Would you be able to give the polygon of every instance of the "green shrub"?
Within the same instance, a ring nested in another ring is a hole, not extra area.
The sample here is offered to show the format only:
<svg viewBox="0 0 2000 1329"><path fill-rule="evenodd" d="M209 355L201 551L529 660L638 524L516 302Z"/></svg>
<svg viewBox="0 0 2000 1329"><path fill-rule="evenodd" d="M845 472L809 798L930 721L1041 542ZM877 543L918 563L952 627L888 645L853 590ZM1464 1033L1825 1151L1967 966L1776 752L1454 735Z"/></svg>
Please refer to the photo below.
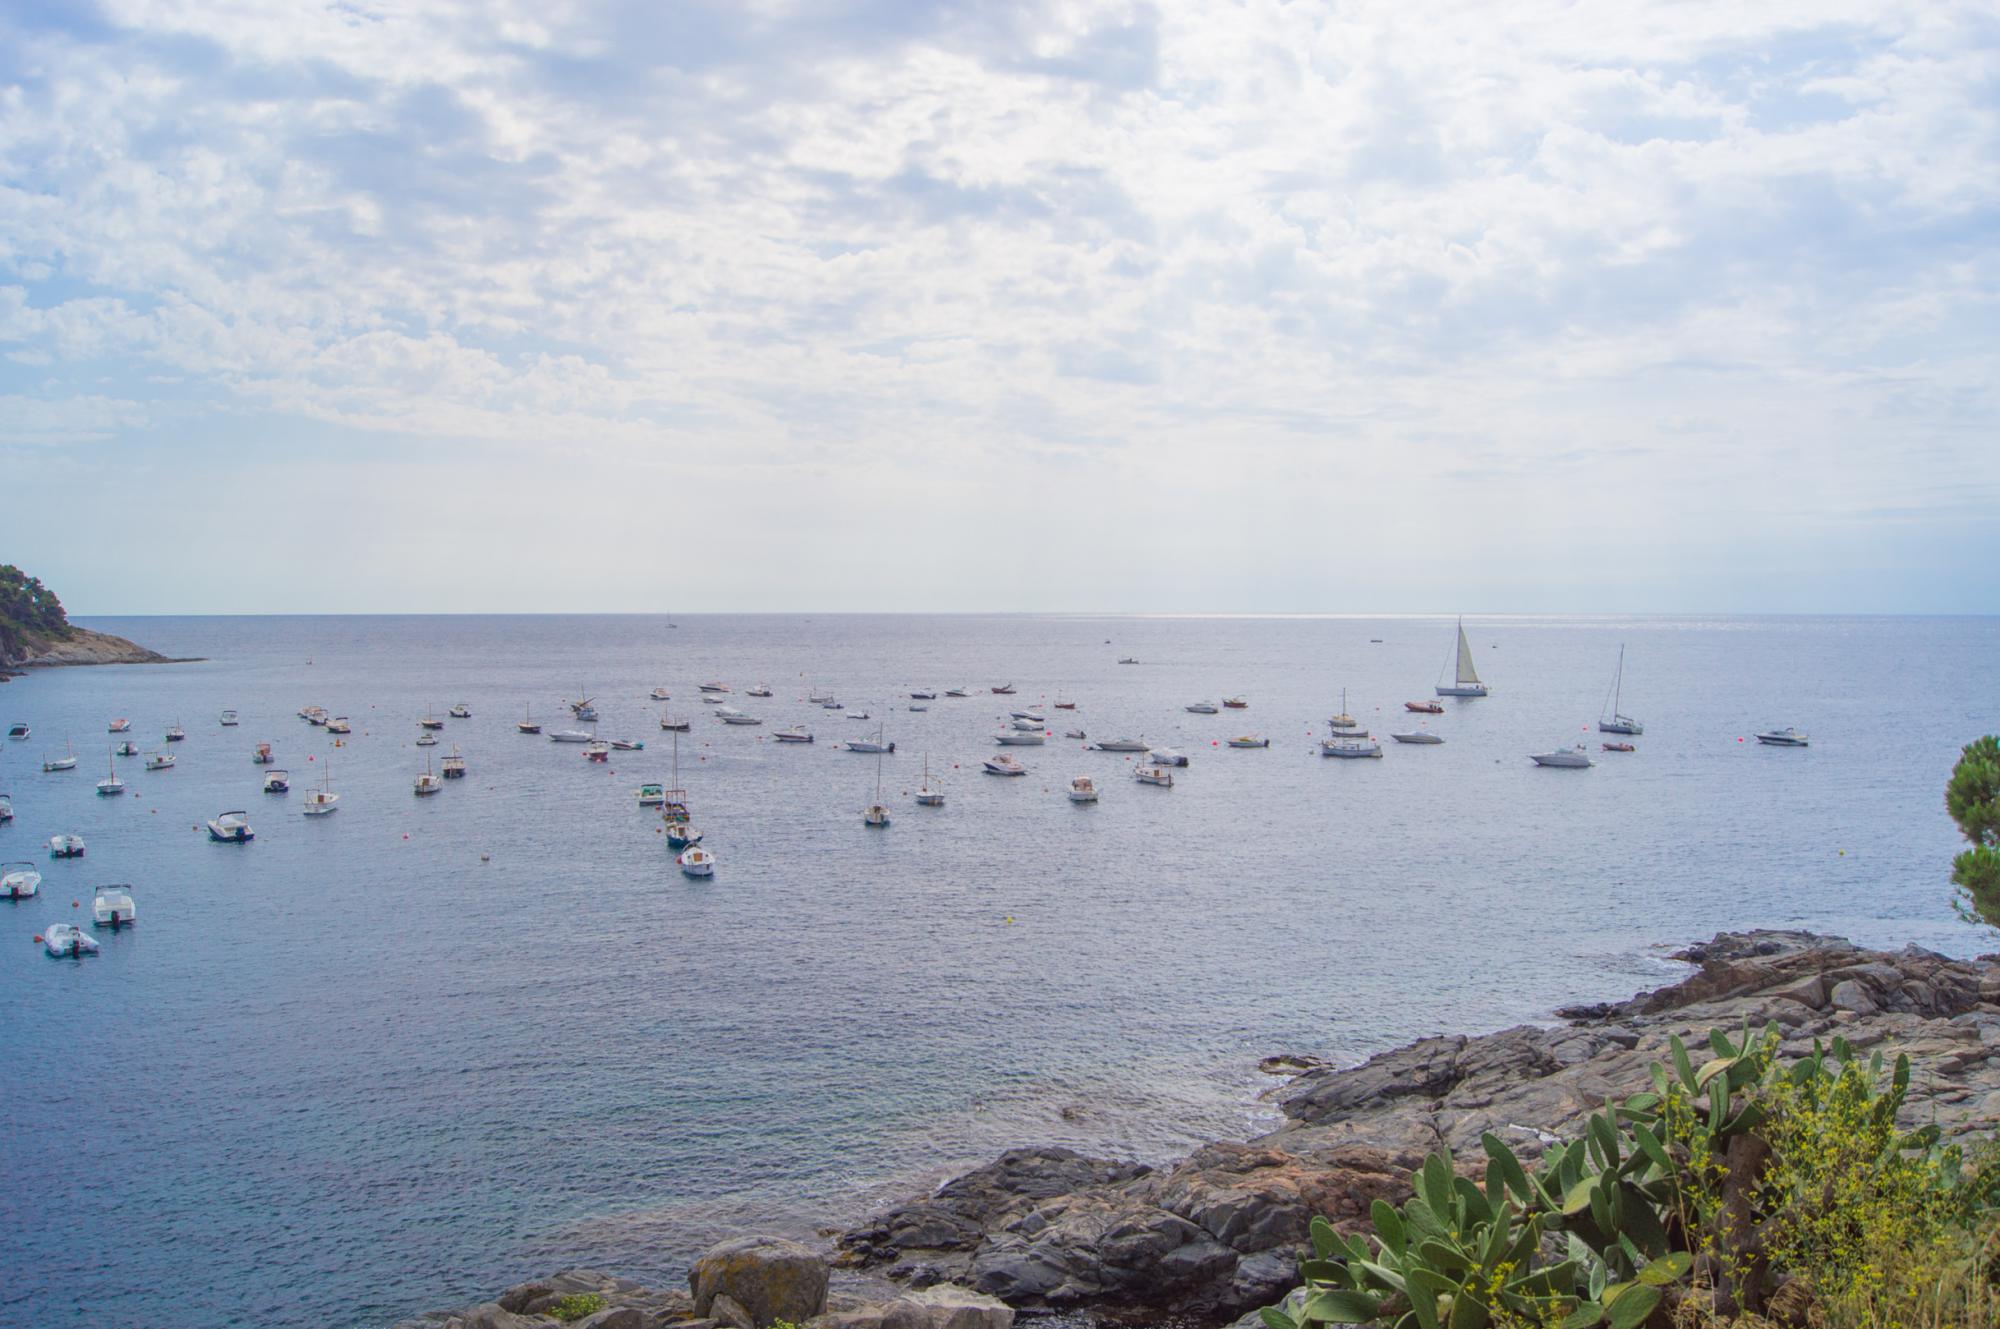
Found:
<svg viewBox="0 0 2000 1329"><path fill-rule="evenodd" d="M565 1323L581 1319L603 1309L606 1303L599 1293L565 1295L548 1311L554 1318Z"/></svg>
<svg viewBox="0 0 2000 1329"><path fill-rule="evenodd" d="M1971 847L1954 858L1952 879L1958 890L1957 903L1961 913L1970 920L2000 927L2000 738L1988 735L1965 746L1946 786L1946 808Z"/></svg>

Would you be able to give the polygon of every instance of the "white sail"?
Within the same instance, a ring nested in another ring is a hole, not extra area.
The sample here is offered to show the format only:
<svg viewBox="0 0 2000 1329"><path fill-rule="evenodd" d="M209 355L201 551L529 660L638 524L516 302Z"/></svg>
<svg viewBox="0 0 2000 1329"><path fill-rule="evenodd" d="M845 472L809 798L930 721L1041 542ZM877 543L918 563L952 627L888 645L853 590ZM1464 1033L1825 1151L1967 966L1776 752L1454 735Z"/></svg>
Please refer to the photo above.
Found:
<svg viewBox="0 0 2000 1329"><path fill-rule="evenodd" d="M1456 682L1459 687L1477 686L1481 683L1477 674L1471 649L1461 621L1458 626L1456 669Z"/></svg>

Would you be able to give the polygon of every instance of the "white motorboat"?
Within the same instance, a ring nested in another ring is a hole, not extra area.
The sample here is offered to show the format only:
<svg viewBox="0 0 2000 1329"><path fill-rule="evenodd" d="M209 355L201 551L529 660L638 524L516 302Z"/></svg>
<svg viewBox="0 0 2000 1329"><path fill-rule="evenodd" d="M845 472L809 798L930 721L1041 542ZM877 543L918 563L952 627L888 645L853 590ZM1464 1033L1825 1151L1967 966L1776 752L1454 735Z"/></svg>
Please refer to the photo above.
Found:
<svg viewBox="0 0 2000 1329"><path fill-rule="evenodd" d="M916 713L923 713L928 711L928 705L921 703L912 703L907 708L909 712Z"/></svg>
<svg viewBox="0 0 2000 1329"><path fill-rule="evenodd" d="M1142 740L1127 738L1121 738L1112 740L1100 740L1093 745L1096 750L1107 752L1119 752L1123 753L1144 752L1148 750L1149 745Z"/></svg>
<svg viewBox="0 0 2000 1329"><path fill-rule="evenodd" d="M0 793L0 825L14 820L14 814L10 794Z"/></svg>
<svg viewBox="0 0 2000 1329"><path fill-rule="evenodd" d="M1758 733L1755 737L1760 744L1785 747L1809 747L1809 736L1789 727Z"/></svg>
<svg viewBox="0 0 2000 1329"><path fill-rule="evenodd" d="M1177 749L1167 748L1149 749L1146 760L1150 764L1174 768L1186 767L1189 763L1188 757Z"/></svg>
<svg viewBox="0 0 2000 1329"><path fill-rule="evenodd" d="M1335 758L1379 758L1383 755L1380 744L1365 735L1343 734L1320 741L1320 748L1323 756Z"/></svg>
<svg viewBox="0 0 2000 1329"><path fill-rule="evenodd" d="M1134 768L1134 779L1138 782L1163 787L1172 787L1174 780L1173 772L1166 766L1141 764Z"/></svg>
<svg viewBox="0 0 2000 1329"><path fill-rule="evenodd" d="M1443 737L1427 731L1410 731L1391 734L1392 739L1398 743L1418 745L1438 745L1444 743Z"/></svg>
<svg viewBox="0 0 2000 1329"><path fill-rule="evenodd" d="M115 718L109 723L108 732L113 733L125 733L131 729L131 723L129 719L123 718Z"/></svg>
<svg viewBox="0 0 2000 1329"><path fill-rule="evenodd" d="M1625 647L1621 644L1617 666L1614 675L1613 684L1607 696L1605 711L1600 715L1599 732L1636 736L1644 734L1644 727L1642 723L1622 712L1622 676Z"/></svg>
<svg viewBox="0 0 2000 1329"><path fill-rule="evenodd" d="M347 717L343 716L335 716L328 719L323 726L328 733L342 735L352 734L351 725Z"/></svg>
<svg viewBox="0 0 2000 1329"><path fill-rule="evenodd" d="M774 737L779 743L795 743L810 744L814 742L814 735L802 726L795 726L781 730L775 732Z"/></svg>
<svg viewBox="0 0 2000 1329"><path fill-rule="evenodd" d="M1081 741L1086 739L1087 735L1085 731L1078 729L1065 731L1064 737L1068 739Z"/></svg>
<svg viewBox="0 0 2000 1329"><path fill-rule="evenodd" d="M443 779L433 771L430 763L427 758L426 772L415 777L413 784L413 793L419 797L434 795L443 789Z"/></svg>
<svg viewBox="0 0 2000 1329"><path fill-rule="evenodd" d="M894 742L884 742L882 730L878 728L877 738L873 740L861 739L847 741L844 745L849 752L880 754L892 752L896 749Z"/></svg>
<svg viewBox="0 0 2000 1329"><path fill-rule="evenodd" d="M663 714L659 722L660 730L670 732L691 732L691 720L685 716L673 716Z"/></svg>
<svg viewBox="0 0 2000 1329"><path fill-rule="evenodd" d="M232 709L226 709L221 712L219 719L219 724L224 727L236 727L240 724L238 712Z"/></svg>
<svg viewBox="0 0 2000 1329"><path fill-rule="evenodd" d="M1348 711L1347 706L1347 691L1343 686L1341 711L1329 720L1330 727L1339 730L1351 730L1358 727L1358 723Z"/></svg>
<svg viewBox="0 0 2000 1329"><path fill-rule="evenodd" d="M212 841L228 843L246 843L255 838L247 819L247 811L236 810L221 813L207 823L208 832Z"/></svg>
<svg viewBox="0 0 2000 1329"><path fill-rule="evenodd" d="M64 859L85 856L86 846L82 836L74 834L57 834L48 841L51 859Z"/></svg>
<svg viewBox="0 0 2000 1329"><path fill-rule="evenodd" d="M1219 708L1213 703L1204 701L1184 706L1184 711L1196 714L1218 714Z"/></svg>
<svg viewBox="0 0 2000 1329"><path fill-rule="evenodd" d="M732 690L725 684L718 681L712 681L698 685L700 692L707 693L728 693Z"/></svg>
<svg viewBox="0 0 2000 1329"><path fill-rule="evenodd" d="M107 797L122 795L126 789L124 782L118 777L115 765L115 759L108 757L109 772L107 778L96 783L96 794Z"/></svg>
<svg viewBox="0 0 2000 1329"><path fill-rule="evenodd" d="M1070 781L1067 792L1068 800L1074 803L1097 803L1099 798L1098 791L1091 777L1079 775Z"/></svg>
<svg viewBox="0 0 2000 1329"><path fill-rule="evenodd" d="M262 784L262 790L266 793L283 793L288 792L290 788L288 771L280 769L273 769L266 772Z"/></svg>
<svg viewBox="0 0 2000 1329"><path fill-rule="evenodd" d="M165 731L164 742L175 742L184 741L186 737L185 729L177 722Z"/></svg>
<svg viewBox="0 0 2000 1329"><path fill-rule="evenodd" d="M1046 735L1038 731L1032 732L1017 730L1000 731L995 736L996 743L1005 746L1039 746L1046 744Z"/></svg>
<svg viewBox="0 0 2000 1329"><path fill-rule="evenodd" d="M15 861L0 864L0 895L13 900L33 898L37 895L43 875L28 861Z"/></svg>
<svg viewBox="0 0 2000 1329"><path fill-rule="evenodd" d="M829 703L834 701L834 694L830 692L820 692L809 685L806 700L808 704L824 706Z"/></svg>
<svg viewBox="0 0 2000 1329"><path fill-rule="evenodd" d="M740 713L721 713L722 722L727 725L746 726L760 726L764 723L761 718Z"/></svg>
<svg viewBox="0 0 2000 1329"><path fill-rule="evenodd" d="M272 743L264 742L258 744L253 752L252 760L253 764L270 765L274 760Z"/></svg>
<svg viewBox="0 0 2000 1329"><path fill-rule="evenodd" d="M946 690L943 695L948 698L965 698L971 696L970 689L963 687L957 687Z"/></svg>
<svg viewBox="0 0 2000 1329"><path fill-rule="evenodd" d="M317 726L324 725L328 717L325 708L315 705L309 705L300 708L297 713L299 717L306 720L309 724Z"/></svg>
<svg viewBox="0 0 2000 1329"><path fill-rule="evenodd" d="M1017 760L1010 755L1002 753L985 759L982 766L989 773L1004 776L1021 776L1026 774L1026 768Z"/></svg>
<svg viewBox="0 0 2000 1329"><path fill-rule="evenodd" d="M593 741L593 737L589 732L569 729L550 731L548 736L551 742L560 743L586 744Z"/></svg>
<svg viewBox="0 0 2000 1329"><path fill-rule="evenodd" d="M1032 710L1010 711L1010 718L1019 723L1024 723L1032 727L1043 727L1046 723L1044 716Z"/></svg>
<svg viewBox="0 0 2000 1329"><path fill-rule="evenodd" d="M524 713L524 719L516 724L517 731L523 734L539 734L542 730L541 724L532 720L531 708L525 708Z"/></svg>
<svg viewBox="0 0 2000 1329"><path fill-rule="evenodd" d="M712 853L698 844L689 844L678 856L676 861L682 873L691 878L711 878L714 871L715 859Z"/></svg>
<svg viewBox="0 0 2000 1329"><path fill-rule="evenodd" d="M663 701L670 700L671 695L670 690L663 686L657 686L650 690L650 699L657 701Z"/></svg>
<svg viewBox="0 0 2000 1329"><path fill-rule="evenodd" d="M842 718L852 721L865 721L873 717L868 711L863 710L861 711L849 711Z"/></svg>
<svg viewBox="0 0 2000 1329"><path fill-rule="evenodd" d="M913 700L919 700L926 701L936 699L937 695L935 691L931 690L917 690L909 693L909 697Z"/></svg>
<svg viewBox="0 0 2000 1329"><path fill-rule="evenodd" d="M128 756L138 755L140 749L129 739L121 741L113 750L115 755Z"/></svg>
<svg viewBox="0 0 2000 1329"><path fill-rule="evenodd" d="M643 750L644 746L643 741L614 738L606 740L613 751L630 751Z"/></svg>
<svg viewBox="0 0 2000 1329"><path fill-rule="evenodd" d="M125 883L102 886L96 891L93 901L93 923L99 927L109 927L115 930L136 922L136 907L131 894L131 887Z"/></svg>
<svg viewBox="0 0 2000 1329"><path fill-rule="evenodd" d="M467 773L466 761L455 745L453 752L441 760L440 773L445 780L464 779Z"/></svg>
<svg viewBox="0 0 2000 1329"><path fill-rule="evenodd" d="M1011 721L1011 727L1016 730L1030 732L1043 730L1047 722L1039 717L1017 717Z"/></svg>
<svg viewBox="0 0 2000 1329"><path fill-rule="evenodd" d="M922 782L914 800L921 806L937 807L944 804L945 796L942 790L931 786L928 770L928 758L925 754Z"/></svg>
<svg viewBox="0 0 2000 1329"><path fill-rule="evenodd" d="M448 712L449 718L462 719L471 718L471 712L468 705L464 703L458 703L449 708Z"/></svg>
<svg viewBox="0 0 2000 1329"><path fill-rule="evenodd" d="M31 734L30 726L24 722L16 722L9 726L8 738L19 740L26 740Z"/></svg>
<svg viewBox="0 0 2000 1329"><path fill-rule="evenodd" d="M584 745L583 754L587 761L601 764L608 763L610 747L607 741L597 739L593 739Z"/></svg>
<svg viewBox="0 0 2000 1329"><path fill-rule="evenodd" d="M840 710L844 709L844 704L832 697L829 697L820 703L822 710Z"/></svg>
<svg viewBox="0 0 2000 1329"><path fill-rule="evenodd" d="M435 734L425 729L414 742L414 746L427 747L436 746L439 741Z"/></svg>
<svg viewBox="0 0 2000 1329"><path fill-rule="evenodd" d="M1530 754L1530 758L1537 766L1578 769L1593 767L1594 762L1582 744L1579 743L1572 748L1557 749L1544 753Z"/></svg>
<svg viewBox="0 0 2000 1329"><path fill-rule="evenodd" d="M145 758L144 768L149 771L154 771L172 769L175 765L177 760L174 754L156 751Z"/></svg>
<svg viewBox="0 0 2000 1329"><path fill-rule="evenodd" d="M1461 619L1458 624L1455 656L1447 660L1445 668L1452 673L1453 681L1450 685L1441 680L1434 689L1437 696L1472 697L1486 697L1490 689L1478 678L1471 649Z"/></svg>
<svg viewBox="0 0 2000 1329"><path fill-rule="evenodd" d="M322 765L322 783L320 787L307 793L302 811L306 816L321 816L330 814L337 810L339 795L330 790L330 763Z"/></svg>
<svg viewBox="0 0 2000 1329"><path fill-rule="evenodd" d="M58 757L45 757L42 767L44 773L67 771L77 768L78 760L67 742L65 755Z"/></svg>
<svg viewBox="0 0 2000 1329"><path fill-rule="evenodd" d="M60 958L79 957L98 953L99 944L75 925L59 922L50 924L45 930L42 939L48 955Z"/></svg>
<svg viewBox="0 0 2000 1329"><path fill-rule="evenodd" d="M636 792L638 807L659 807L665 802L664 785L649 782L641 785Z"/></svg>
<svg viewBox="0 0 2000 1329"><path fill-rule="evenodd" d="M760 683L746 690L746 696L754 698L768 698L773 695L772 690L763 684Z"/></svg>
<svg viewBox="0 0 2000 1329"><path fill-rule="evenodd" d="M1270 739L1266 737L1249 735L1241 735L1228 740L1228 746L1232 748L1245 749L1263 748L1268 749L1271 745Z"/></svg>

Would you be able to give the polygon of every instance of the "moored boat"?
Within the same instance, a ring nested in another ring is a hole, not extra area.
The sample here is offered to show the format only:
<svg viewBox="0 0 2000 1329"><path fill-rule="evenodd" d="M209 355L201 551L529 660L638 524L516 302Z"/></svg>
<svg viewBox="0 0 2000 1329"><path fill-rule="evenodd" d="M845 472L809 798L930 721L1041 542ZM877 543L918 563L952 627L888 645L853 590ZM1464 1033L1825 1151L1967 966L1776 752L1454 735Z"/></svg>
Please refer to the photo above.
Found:
<svg viewBox="0 0 2000 1329"><path fill-rule="evenodd" d="M678 856L676 861L682 873L691 878L708 878L712 876L715 868L715 857L710 851L697 844L689 844Z"/></svg>
<svg viewBox="0 0 2000 1329"><path fill-rule="evenodd" d="M339 795L330 790L330 763L324 763L322 767L322 783L320 787L307 793L302 810L304 815L313 816L327 815L337 810Z"/></svg>
<svg viewBox="0 0 2000 1329"><path fill-rule="evenodd" d="M207 830L212 841L225 843L246 843L254 839L254 833L247 819L247 811L235 810L221 813L207 822Z"/></svg>
<svg viewBox="0 0 2000 1329"><path fill-rule="evenodd" d="M1542 753L1530 754L1530 760L1542 767L1575 769L1588 768L1594 765L1583 744L1579 743L1569 748L1560 748Z"/></svg>
<svg viewBox="0 0 2000 1329"><path fill-rule="evenodd" d="M253 764L268 765L272 763L274 759L272 743L267 742L260 742L254 749L252 759Z"/></svg>
<svg viewBox="0 0 2000 1329"><path fill-rule="evenodd" d="M1004 746L1036 746L1045 745L1047 735L1038 731L1033 732L1009 729L995 734L995 742Z"/></svg>
<svg viewBox="0 0 2000 1329"><path fill-rule="evenodd" d="M1073 778L1069 783L1067 797L1072 803L1096 803L1099 798L1098 791L1091 777L1080 775Z"/></svg>
<svg viewBox="0 0 2000 1329"><path fill-rule="evenodd" d="M262 782L262 790L266 793L283 793L288 792L290 788L288 771L280 769L273 769L266 772Z"/></svg>
<svg viewBox="0 0 2000 1329"><path fill-rule="evenodd" d="M1186 767L1189 763L1188 757L1179 750L1171 748L1149 749L1146 759L1148 764L1172 768Z"/></svg>
<svg viewBox="0 0 2000 1329"><path fill-rule="evenodd" d="M1134 767L1133 776L1136 782L1163 787L1172 787L1174 780L1173 771L1164 765L1150 764L1141 764Z"/></svg>
<svg viewBox="0 0 2000 1329"><path fill-rule="evenodd" d="M1229 739L1228 747L1240 749L1268 749L1271 745L1269 737L1249 735L1242 735Z"/></svg>
<svg viewBox="0 0 2000 1329"><path fill-rule="evenodd" d="M232 709L226 709L221 712L219 719L219 724L224 727L236 727L240 723L238 712Z"/></svg>
<svg viewBox="0 0 2000 1329"><path fill-rule="evenodd" d="M1360 758L1381 758L1382 750L1379 744L1365 735L1351 734L1342 734L1320 741L1320 747L1323 757L1355 759Z"/></svg>
<svg viewBox="0 0 2000 1329"><path fill-rule="evenodd" d="M165 731L164 742L175 742L184 741L186 737L186 731L177 721Z"/></svg>
<svg viewBox="0 0 2000 1329"><path fill-rule="evenodd" d="M662 731L679 733L691 731L691 720L685 716L674 716L663 714L660 719L659 726Z"/></svg>
<svg viewBox="0 0 2000 1329"><path fill-rule="evenodd" d="M1134 753L1147 751L1149 746L1144 740L1130 738L1120 738L1111 740L1100 740L1093 744L1096 750L1107 752Z"/></svg>
<svg viewBox="0 0 2000 1329"><path fill-rule="evenodd" d="M1445 741L1441 736L1425 731L1393 732L1390 736L1398 743L1417 745L1438 745Z"/></svg>
<svg viewBox="0 0 2000 1329"><path fill-rule="evenodd" d="M1198 714L1217 714L1219 708L1213 703L1203 701L1184 706L1184 712Z"/></svg>
<svg viewBox="0 0 2000 1329"><path fill-rule="evenodd" d="M176 757L170 753L157 751L147 756L143 767L149 771L154 771L172 769L176 763Z"/></svg>
<svg viewBox="0 0 2000 1329"><path fill-rule="evenodd" d="M1622 678L1625 647L1621 644L1612 686L1607 697L1605 711L1601 716L1598 727L1600 732L1635 736L1644 734L1644 724L1622 712ZM1615 750L1607 745L1606 750Z"/></svg>
<svg viewBox="0 0 2000 1329"><path fill-rule="evenodd" d="M932 786L928 770L928 757L926 753L924 760L922 781L914 800L921 806L937 807L944 805L945 797L943 791Z"/></svg>
<svg viewBox="0 0 2000 1329"><path fill-rule="evenodd" d="M1636 746L1630 742L1618 741L1606 741L1601 744L1601 750L1608 752L1619 752L1628 753L1636 751Z"/></svg>
<svg viewBox="0 0 2000 1329"><path fill-rule="evenodd" d="M129 884L111 884L98 888L94 895L92 909L94 926L109 927L115 931L136 921L136 908Z"/></svg>
<svg viewBox="0 0 2000 1329"><path fill-rule="evenodd" d="M467 771L466 761L455 745L453 752L442 760L440 771L442 778L448 780L465 778Z"/></svg>
<svg viewBox="0 0 2000 1329"><path fill-rule="evenodd" d="M81 857L86 854L86 845L82 836L72 833L65 833L52 836L49 841L50 855L51 859L63 859Z"/></svg>
<svg viewBox="0 0 2000 1329"><path fill-rule="evenodd" d="M1222 706L1226 709L1247 709L1248 703L1242 696L1223 699Z"/></svg>
<svg viewBox="0 0 2000 1329"><path fill-rule="evenodd" d="M468 705L464 703L458 703L449 708L448 712L449 718L462 719L471 718L471 712Z"/></svg>
<svg viewBox="0 0 2000 1329"><path fill-rule="evenodd" d="M129 738L120 742L113 750L115 755L128 756L138 755L139 749Z"/></svg>
<svg viewBox="0 0 2000 1329"><path fill-rule="evenodd" d="M985 759L982 764L986 772L1002 776L1021 776L1026 774L1026 768L1016 759L1010 755L1002 753Z"/></svg>
<svg viewBox="0 0 2000 1329"><path fill-rule="evenodd" d="M1775 729L1759 733L1755 737L1760 744L1785 747L1809 747L1809 736L1789 726L1782 729Z"/></svg>
<svg viewBox="0 0 2000 1329"><path fill-rule="evenodd" d="M786 729L776 731L774 736L779 743L791 743L810 744L814 742L814 735L802 726L793 726Z"/></svg>
<svg viewBox="0 0 2000 1329"><path fill-rule="evenodd" d="M43 875L28 861L23 860L4 863L0 863L0 895L12 900L29 899L37 895Z"/></svg>
<svg viewBox="0 0 2000 1329"><path fill-rule="evenodd" d="M334 716L325 721L323 726L329 733L341 735L351 734L351 724L346 716Z"/></svg>
<svg viewBox="0 0 2000 1329"><path fill-rule="evenodd" d="M25 740L30 736L31 730L29 725L24 722L15 722L9 726L8 738L19 740Z"/></svg>
<svg viewBox="0 0 2000 1329"><path fill-rule="evenodd" d="M1446 670L1452 672L1453 682L1448 685L1441 681L1434 689L1437 696L1472 697L1486 697L1490 689L1478 678L1469 642L1460 619L1458 624L1455 656L1447 661Z"/></svg>
<svg viewBox="0 0 2000 1329"><path fill-rule="evenodd" d="M1434 700L1425 700L1421 701L1405 701L1404 706L1407 711L1418 713L1437 714L1442 714L1444 709L1441 703Z"/></svg>
<svg viewBox="0 0 2000 1329"><path fill-rule="evenodd" d="M98 953L99 943L75 925L63 922L49 924L41 939L48 955L59 958L80 957Z"/></svg>
<svg viewBox="0 0 2000 1329"><path fill-rule="evenodd" d="M109 733L124 733L129 731L131 727L131 720L120 717L110 721L108 729Z"/></svg>
<svg viewBox="0 0 2000 1329"><path fill-rule="evenodd" d="M641 785L636 792L637 804L642 807L659 807L665 802L664 785L649 782Z"/></svg>
<svg viewBox="0 0 2000 1329"><path fill-rule="evenodd" d="M517 732L524 734L538 734L542 732L542 726L537 722L533 721L530 707L524 710L524 719L516 724Z"/></svg>
<svg viewBox="0 0 2000 1329"><path fill-rule="evenodd" d="M426 771L413 779L413 791L415 796L422 797L437 794L443 787L442 778L436 774L427 758Z"/></svg>

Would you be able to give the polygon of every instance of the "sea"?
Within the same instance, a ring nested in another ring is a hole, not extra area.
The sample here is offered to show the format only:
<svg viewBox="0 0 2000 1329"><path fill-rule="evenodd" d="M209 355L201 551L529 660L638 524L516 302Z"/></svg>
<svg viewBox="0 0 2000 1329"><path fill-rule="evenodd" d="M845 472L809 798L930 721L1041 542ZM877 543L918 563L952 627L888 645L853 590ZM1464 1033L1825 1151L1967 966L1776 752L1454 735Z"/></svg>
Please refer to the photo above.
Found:
<svg viewBox="0 0 2000 1329"><path fill-rule="evenodd" d="M0 723L30 723L30 739L0 742L0 788L13 797L0 857L39 865L41 896L0 909L0 1324L377 1327L571 1264L672 1283L707 1244L745 1231L817 1236L1017 1145L1052 1144L1153 1162L1275 1123L1258 1059L1281 1052L1352 1062L1418 1036L1549 1020L1558 1004L1625 996L1685 972L1669 952L1724 928L1809 928L1872 944L1976 955L1994 941L1953 914L1943 784L1962 744L2000 728L2000 618L1474 616L1464 626L1490 695L1414 716L1454 652L1448 617L692 616L145 617L79 620L197 663L36 671L0 687ZM94 889L130 882L140 917L87 960L56 960L33 941L50 922L87 919ZM676 778L717 870L684 878L637 786ZM1136 783L1133 756L1088 750L1067 731L1174 746L1189 757L1170 789ZM550 737L578 697L595 699L599 736L644 741L600 766ZM172 771L117 758L127 796L98 798L118 716L144 753L183 724ZM1046 715L1048 743L1014 749L1025 778L980 771L1013 709ZM1325 760L1316 747L1342 704L1384 744L1381 760ZM1596 728L1623 648L1622 708L1645 723L1634 753L1603 753ZM470 774L419 800L412 780L456 748ZM762 727L723 726L696 690L713 679ZM1527 754L1584 742L1593 769L1540 769ZM206 820L246 809L254 842L210 843ZM293 792L263 794L255 743L271 742ZM302 792L325 779L342 799L333 817L302 817ZM344 741L298 718L308 704L351 717ZM1783 725L1811 734L1809 748L1761 747L1753 734ZM84 835L85 858L50 862L49 835ZM425 750L418 719L468 705ZM1422 723L1446 742L1405 747L1386 735ZM880 733L896 750L880 759L841 746ZM1100 785L1096 806L1065 798L1073 775ZM913 804L926 764L945 806ZM78 769L44 775L41 760L70 748ZM891 825L862 825L879 783ZM810 747L772 739L793 723L815 733ZM692 720L676 746L662 713ZM1247 708L1191 714L1232 695Z"/></svg>

